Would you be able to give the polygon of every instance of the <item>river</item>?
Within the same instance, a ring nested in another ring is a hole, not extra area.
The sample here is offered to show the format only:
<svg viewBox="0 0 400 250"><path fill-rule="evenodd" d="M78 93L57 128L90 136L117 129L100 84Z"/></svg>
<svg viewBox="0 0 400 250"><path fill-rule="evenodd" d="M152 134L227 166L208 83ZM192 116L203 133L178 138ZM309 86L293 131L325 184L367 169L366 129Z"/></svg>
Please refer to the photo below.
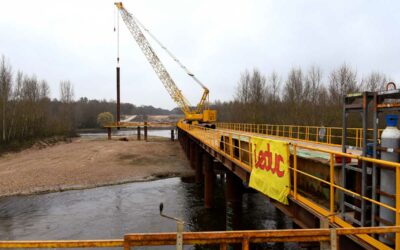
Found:
<svg viewBox="0 0 400 250"><path fill-rule="evenodd" d="M276 209L264 196L258 193L251 192L243 194L242 210L241 214L234 214L231 204L226 204L224 196L224 186L221 180L217 179L214 201L214 208L206 209L204 205L202 184L195 183L193 178L171 178L148 182L141 182L87 189L26 196L20 196L0 198L0 240L33 240L96 239L123 238L123 234L138 232L171 232L176 230L175 222L159 216L159 203L164 202L164 213L181 218L188 223L185 227L185 231L210 231L232 229L275 229L292 228L292 224L289 218ZM253 249L289 249L298 248L297 244L270 243L251 247ZM217 249L219 248L197 247L187 247L184 249ZM162 249L159 247L145 248L138 249ZM174 249L174 247L161 248L164 249ZM235 220L237 226L232 226Z"/></svg>
<svg viewBox="0 0 400 250"><path fill-rule="evenodd" d="M172 221L159 216L159 203L164 202L164 213L181 218L190 224L185 227L185 231L202 231L223 230L228 226L225 221L231 221L234 214L225 206L222 183L218 181L215 198L215 208L209 209L204 208L202 194L202 187L191 179L172 178L154 181L134 183L89 189L37 195L0 198L0 234L2 240L89 239L116 238L122 238L125 233L142 232L168 232L176 230L176 224ZM270 204L266 198L257 193L247 193L243 195L242 212L240 223L240 229L262 229L291 228L291 223L289 219ZM282 249L283 245L270 243L256 249ZM284 247L291 248L295 245L291 244Z"/></svg>

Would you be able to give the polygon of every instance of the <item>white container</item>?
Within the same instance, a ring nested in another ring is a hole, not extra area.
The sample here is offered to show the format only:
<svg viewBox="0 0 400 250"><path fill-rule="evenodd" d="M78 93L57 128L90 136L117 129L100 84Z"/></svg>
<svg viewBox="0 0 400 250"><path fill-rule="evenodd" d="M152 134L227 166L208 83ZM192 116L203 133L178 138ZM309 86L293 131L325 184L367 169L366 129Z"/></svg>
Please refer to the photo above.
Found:
<svg viewBox="0 0 400 250"><path fill-rule="evenodd" d="M400 160L400 154L393 151L399 148L400 144L400 131L397 127L397 116L387 116L387 122L388 126L383 130L381 137L381 147L387 148L387 151L382 151L381 155L381 159L386 161L399 162ZM381 168L380 175L380 202L381 202L390 206L395 207L395 199L382 194L386 193L395 196L396 192L396 177L395 170L390 168ZM395 225L395 214L394 212L380 206L379 211L379 217L384 220L389 222L393 225ZM393 242L389 240L382 235L380 238L381 241L387 244L393 244ZM381 222L378 224L381 226L390 226ZM388 234L385 236L394 237L394 234ZM388 121L388 119L393 118L392 121Z"/></svg>

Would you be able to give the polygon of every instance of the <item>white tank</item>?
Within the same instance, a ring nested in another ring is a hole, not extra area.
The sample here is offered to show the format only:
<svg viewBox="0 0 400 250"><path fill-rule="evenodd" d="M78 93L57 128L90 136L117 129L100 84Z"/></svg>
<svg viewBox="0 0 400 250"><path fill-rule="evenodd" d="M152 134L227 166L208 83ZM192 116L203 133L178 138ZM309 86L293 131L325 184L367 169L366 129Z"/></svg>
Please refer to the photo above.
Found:
<svg viewBox="0 0 400 250"><path fill-rule="evenodd" d="M387 127L383 131L381 137L381 147L387 148L387 152L382 151L381 155L381 159L386 161L399 162L400 158L400 154L392 151L400 147L400 131L397 127L397 123L398 117L395 115L387 115L386 118ZM396 179L395 170L387 168L381 168L380 177L380 189L382 193L386 193L395 196L396 192ZM395 214L394 212L380 206L379 213L379 217L389 222L393 225L395 224ZM395 200L382 194L380 196L380 202L381 202L390 206L395 207ZM392 242L382 236L379 239L387 244L394 244ZM381 222L380 221L380 226L390 226ZM390 237L394 237L394 234L386 234Z"/></svg>

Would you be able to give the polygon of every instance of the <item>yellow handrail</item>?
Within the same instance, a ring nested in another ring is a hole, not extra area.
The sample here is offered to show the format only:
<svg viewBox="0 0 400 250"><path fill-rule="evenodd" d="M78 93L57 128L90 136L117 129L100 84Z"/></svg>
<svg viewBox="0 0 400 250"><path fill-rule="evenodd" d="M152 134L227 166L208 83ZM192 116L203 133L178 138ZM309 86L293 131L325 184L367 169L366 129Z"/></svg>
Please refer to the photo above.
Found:
<svg viewBox="0 0 400 250"><path fill-rule="evenodd" d="M292 146L293 166L289 167L293 175L293 185L291 188L291 199L299 202L306 203L312 209L323 216L328 216L330 221L342 227L351 227L353 226L338 215L335 207L338 201L335 196L335 192L343 192L394 212L396 217L395 225L400 227L400 163L392 162L330 150L294 144ZM383 203L344 187L335 182L335 156L349 158L373 164L378 168L385 167L394 169L396 173L396 182L395 207ZM184 130L217 152L224 155L240 167L251 173L251 162L253 162L251 151L251 144L252 138L256 138L256 134L244 133L241 131L253 127L251 124L217 124L217 129L210 129L178 122L178 127ZM316 173L308 173L298 168L298 164L299 150L303 150L327 154L329 155L329 179L325 180L314 174ZM329 187L329 193L328 208L316 203L311 199L306 198L299 193L299 175L312 179ZM304 131L308 139L312 139L312 128L322 129L319 127L289 126L281 125L281 130L275 125L261 125L257 131L271 134L284 135L285 128L290 128L291 137L297 137L302 138L300 131ZM360 238L375 246L385 248L386 245L372 237L365 235L361 235ZM396 232L396 239L397 247L400 248L400 234ZM329 141L333 138L330 132L337 128L326 128L330 137ZM360 133L355 137L355 142L359 141ZM242 153L236 155L235 150ZM238 145L233 145L236 140ZM232 150L226 151L227 148ZM356 131L360 129L353 129Z"/></svg>
<svg viewBox="0 0 400 250"><path fill-rule="evenodd" d="M342 134L343 128L339 127L310 126L290 125L255 124L241 123L216 123L217 129L223 129L246 132L286 138L304 141L311 141L315 143L319 143L338 146L342 145ZM363 141L362 132L363 128L347 128L347 145L359 148L362 146ZM373 129L368 129L368 135L367 140L371 142L373 141L372 135ZM383 129L378 129L378 139L379 139Z"/></svg>

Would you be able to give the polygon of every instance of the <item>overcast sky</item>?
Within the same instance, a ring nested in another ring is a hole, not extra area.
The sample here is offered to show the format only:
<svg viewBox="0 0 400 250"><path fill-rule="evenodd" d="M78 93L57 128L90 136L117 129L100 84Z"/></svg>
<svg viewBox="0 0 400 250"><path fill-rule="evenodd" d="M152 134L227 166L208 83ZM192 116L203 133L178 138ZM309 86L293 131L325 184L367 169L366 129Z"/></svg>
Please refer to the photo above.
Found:
<svg viewBox="0 0 400 250"><path fill-rule="evenodd" d="M124 2L126 9L132 13L188 67L210 90L210 100L232 100L240 73L247 69L257 68L267 75L275 69L284 79L291 67L301 67L306 70L312 65L320 65L326 78L329 72L345 62L356 70L359 78L375 70L385 74L400 85L400 1L316 0L269 1L197 0L137 0ZM41 79L47 80L51 88L51 96L59 98L59 81L70 80L74 87L76 99L83 96L93 99L115 100L116 35L113 31L114 23L114 1L104 0L82 1L58 1L32 0L20 1L0 0L0 54L4 54L13 67L13 71L21 70L27 74L34 74ZM170 109L176 106L155 74L121 19L120 23L121 91L121 101ZM201 88L183 73L181 69L150 40L179 87L193 104L197 103L202 93Z"/></svg>

